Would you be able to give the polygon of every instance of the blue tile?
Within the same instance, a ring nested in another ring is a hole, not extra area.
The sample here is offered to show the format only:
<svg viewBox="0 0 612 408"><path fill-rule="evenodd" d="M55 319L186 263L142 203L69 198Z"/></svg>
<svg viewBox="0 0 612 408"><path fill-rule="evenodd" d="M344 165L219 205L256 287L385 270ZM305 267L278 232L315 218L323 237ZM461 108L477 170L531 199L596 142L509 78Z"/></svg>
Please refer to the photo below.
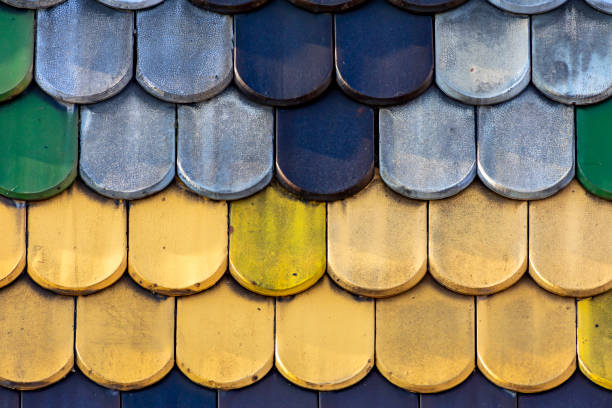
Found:
<svg viewBox="0 0 612 408"><path fill-rule="evenodd" d="M357 6L368 0L288 0L297 6L315 12L341 12Z"/></svg>
<svg viewBox="0 0 612 408"><path fill-rule="evenodd" d="M250 11L265 4L268 0L191 0L191 2L200 7L220 13L238 13Z"/></svg>
<svg viewBox="0 0 612 408"><path fill-rule="evenodd" d="M582 373L577 370L571 378L556 388L546 392L535 394L520 394L518 400L518 408L605 408L612 407L612 391L602 388L588 380Z"/></svg>
<svg viewBox="0 0 612 408"><path fill-rule="evenodd" d="M3 388L0 388L0 408L19 408L19 392L17 391L7 389Z"/></svg>
<svg viewBox="0 0 612 408"><path fill-rule="evenodd" d="M468 0L387 0L391 3L398 7L400 7L409 11L420 13L435 13L444 11L458 6L466 2Z"/></svg>

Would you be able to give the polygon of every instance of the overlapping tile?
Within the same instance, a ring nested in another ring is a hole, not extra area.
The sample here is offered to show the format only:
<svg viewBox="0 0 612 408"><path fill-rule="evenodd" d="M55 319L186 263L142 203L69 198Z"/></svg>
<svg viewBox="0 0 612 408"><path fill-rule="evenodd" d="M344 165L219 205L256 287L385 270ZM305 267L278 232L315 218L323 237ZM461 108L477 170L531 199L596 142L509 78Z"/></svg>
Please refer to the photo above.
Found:
<svg viewBox="0 0 612 408"><path fill-rule="evenodd" d="M612 290L603 294L590 298L578 301L578 318L577 333L578 359L580 370L593 382L612 391L612 367L610 363L612 359ZM612 404L612 394L608 399Z"/></svg>
<svg viewBox="0 0 612 408"><path fill-rule="evenodd" d="M455 9L435 16L436 83L448 95L463 102L473 104L493 104L508 100L519 94L528 84L530 79L530 60L529 17L505 13L483 0L471 0L464 5Z"/></svg>
<svg viewBox="0 0 612 408"><path fill-rule="evenodd" d="M25 203L0 197L0 229L2 233L0 236L0 288L9 284L20 275L26 264L26 212Z"/></svg>
<svg viewBox="0 0 612 408"><path fill-rule="evenodd" d="M337 199L352 195L363 188L372 178L374 171L374 113L372 109L351 100L336 89L332 89L313 103L299 108L277 110L276 119L276 159L277 179L288 190L306 199L323 200Z"/></svg>
<svg viewBox="0 0 612 408"><path fill-rule="evenodd" d="M519 407L523 408L547 408L551 407L568 408L580 408L607 407L612 405L612 392L608 391L594 384L588 380L578 371L567 381L558 387L546 392L534 394L521 394L519 397Z"/></svg>
<svg viewBox="0 0 612 408"><path fill-rule="evenodd" d="M192 190L202 195L215 199L239 199L257 192L269 183L273 175L274 109L250 101L232 86L221 94L208 101L198 104L178 106L177 172L180 179Z"/></svg>
<svg viewBox="0 0 612 408"><path fill-rule="evenodd" d="M155 6L159 4L165 0L96 0L105 5L116 9L127 10L138 10L147 8Z"/></svg>
<svg viewBox="0 0 612 408"><path fill-rule="evenodd" d="M288 0L297 6L315 12L342 12L357 6L361 5L365 0Z"/></svg>
<svg viewBox="0 0 612 408"><path fill-rule="evenodd" d="M605 13L612 14L612 1L608 0L585 0L589 5L598 10Z"/></svg>
<svg viewBox="0 0 612 408"><path fill-rule="evenodd" d="M259 7L268 2L268 0L189 0L196 5L205 9L208 9L220 13L236 13L247 12Z"/></svg>
<svg viewBox="0 0 612 408"><path fill-rule="evenodd" d="M431 84L433 77L433 26L431 17L415 15L399 11L385 0L370 0L361 7L349 12L335 15L336 67L337 82L344 91L352 97L364 103L383 105L400 103L419 95Z"/></svg>
<svg viewBox="0 0 612 408"><path fill-rule="evenodd" d="M103 5L95 0L68 0L55 7L37 11L37 24L35 78L40 87L55 98L66 102L77 103L94 103L110 97L122 90L132 78L133 36L133 15L129 12L114 10Z"/></svg>
<svg viewBox="0 0 612 408"><path fill-rule="evenodd" d="M568 0L495 0L487 0L492 4L501 9L512 13L523 14L539 14L548 12L558 7L566 2Z"/></svg>
<svg viewBox="0 0 612 408"><path fill-rule="evenodd" d="M379 162L381 176L387 185L397 192L407 197L419 199L438 199L454 195L469 185L476 175L476 150L474 108L455 101L447 97L437 87L432 86L425 94L403 105L383 109L379 111Z"/></svg>
<svg viewBox="0 0 612 408"><path fill-rule="evenodd" d="M159 191L170 183L175 173L175 105L162 102L144 92L138 85L132 83L120 94L109 100L96 104L81 107L80 157L79 169L81 177L86 184L100 194L111 198L128 199L141 198Z"/></svg>
<svg viewBox="0 0 612 408"><path fill-rule="evenodd" d="M24 91L32 79L34 44L34 12L26 10L19 10L0 3L0 73L0 102L10 99Z"/></svg>
<svg viewBox="0 0 612 408"><path fill-rule="evenodd" d="M464 3L467 0L387 0L391 3L398 7L417 13L435 13L444 11L458 6Z"/></svg>
<svg viewBox="0 0 612 408"><path fill-rule="evenodd" d="M35 9L50 7L63 2L66 0L0 0L0 3L4 3L16 8Z"/></svg>

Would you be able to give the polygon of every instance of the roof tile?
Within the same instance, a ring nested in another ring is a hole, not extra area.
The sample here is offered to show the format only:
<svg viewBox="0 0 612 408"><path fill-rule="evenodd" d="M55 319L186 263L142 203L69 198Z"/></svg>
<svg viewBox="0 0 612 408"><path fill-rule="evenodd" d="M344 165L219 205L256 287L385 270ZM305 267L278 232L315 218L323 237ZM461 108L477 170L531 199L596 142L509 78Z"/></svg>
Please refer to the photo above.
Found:
<svg viewBox="0 0 612 408"><path fill-rule="evenodd" d="M519 397L519 407L524 408L547 408L551 407L566 408L578 408L607 407L612 405L612 393L588 381L578 370L570 379L560 386L549 391L535 394L521 394Z"/></svg>
<svg viewBox="0 0 612 408"><path fill-rule="evenodd" d="M568 0L494 0L487 0L492 4L501 9L512 13L523 14L539 14L548 12L564 4Z"/></svg>
<svg viewBox="0 0 612 408"><path fill-rule="evenodd" d="M122 10L137 10L152 7L158 5L165 0L96 0L109 7Z"/></svg>
<svg viewBox="0 0 612 408"><path fill-rule="evenodd" d="M580 370L593 382L612 391L612 368L609 363L612 359L612 291L607 292L578 302L578 321L577 332L578 358ZM609 400L612 404L612 395Z"/></svg>
<svg viewBox="0 0 612 408"><path fill-rule="evenodd" d="M34 12L26 10L19 10L0 3L0 71L2 74L0 77L0 101L5 101L19 94L26 89L32 78L34 45Z"/></svg>
<svg viewBox="0 0 612 408"><path fill-rule="evenodd" d="M585 0L589 5L600 11L608 14L612 14L612 1L608 0Z"/></svg>
<svg viewBox="0 0 612 408"><path fill-rule="evenodd" d="M468 0L387 0L396 6L415 13L433 13L442 12L461 5Z"/></svg>
<svg viewBox="0 0 612 408"><path fill-rule="evenodd" d="M21 274L26 264L26 212L25 203L0 197L0 224L2 227L2 234L0 234L0 288L9 284Z"/></svg>

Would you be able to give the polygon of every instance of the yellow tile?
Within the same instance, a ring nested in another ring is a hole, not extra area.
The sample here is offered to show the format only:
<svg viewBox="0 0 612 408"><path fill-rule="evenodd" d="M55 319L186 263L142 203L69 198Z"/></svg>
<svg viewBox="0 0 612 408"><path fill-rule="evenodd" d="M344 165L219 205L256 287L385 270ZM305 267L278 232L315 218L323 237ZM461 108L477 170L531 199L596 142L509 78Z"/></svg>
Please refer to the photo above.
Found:
<svg viewBox="0 0 612 408"><path fill-rule="evenodd" d="M486 188L481 182L475 181L465 190L453 197L429 202L429 253L430 271L436 280L452 290L465 294L476 295L491 294L502 290L514 284L525 272L527 265L527 202L508 199L500 196Z"/></svg>
<svg viewBox="0 0 612 408"><path fill-rule="evenodd" d="M0 288L7 285L17 278L24 268L26 261L25 238L26 216L25 203L20 201L15 201L0 196Z"/></svg>
<svg viewBox="0 0 612 408"><path fill-rule="evenodd" d="M478 367L489 380L504 388L527 393L543 391L553 388L567 380L576 368L576 325L574 299L554 295L537 286L529 277L524 277L517 284L503 292L488 296L479 297L477 301L477 345Z"/></svg>
<svg viewBox="0 0 612 408"><path fill-rule="evenodd" d="M182 297L177 300L177 339L176 352L177 364L181 371L193 381L211 388L231 389L247 386L263 378L273 365L274 357L274 298L253 294L243 288L228 276L211 289L193 296Z"/></svg>
<svg viewBox="0 0 612 408"><path fill-rule="evenodd" d="M130 203L129 227L129 256L128 271L135 281L147 289L167 295L183 295L201 291L215 284L227 269L227 204L223 201L214 202L200 197L173 183L169 188L151 197Z"/></svg>
<svg viewBox="0 0 612 408"><path fill-rule="evenodd" d="M584 297L602 293L612 288L612 204L587 192L578 181L574 180L565 189L548 199L530 202L529 219L530 224L529 241L530 266L529 271L534 280L541 286L554 293L567 296Z"/></svg>
<svg viewBox="0 0 612 408"><path fill-rule="evenodd" d="M474 340L475 331L474 312L474 297L456 294L439 285L427 275L417 286L406 292L391 298L376 300L376 363L379 370L388 380L398 386L414 392L427 393L443 391L458 385L470 375L475 365Z"/></svg>
<svg viewBox="0 0 612 408"><path fill-rule="evenodd" d="M78 366L86 376L105 387L124 390L141 388L156 382L169 372L174 362L174 298L151 294L138 286L127 276L121 279L113 286L95 294L79 297L77 301L77 315L76 348Z"/></svg>
<svg viewBox="0 0 612 408"><path fill-rule="evenodd" d="M612 290L592 298L582 300L578 302L578 324L577 328L578 348L578 360L581 371L591 380L601 386L612 390Z"/></svg>
<svg viewBox="0 0 612 408"><path fill-rule="evenodd" d="M339 285L352 292L365 296L380 297L393 295L404 291L415 285L425 275L427 264L427 202L403 198L385 187L380 178L376 177L365 189L355 196L328 204L328 273Z"/></svg>
<svg viewBox="0 0 612 408"><path fill-rule="evenodd" d="M374 303L371 299L357 297L348 293L332 284L328 277L324 277L318 284L305 292L290 298L278 298L276 306L276 366L282 375L297 385L316 390L336 390L355 384L369 372L374 363Z"/></svg>
<svg viewBox="0 0 612 408"><path fill-rule="evenodd" d="M302 291L313 285L325 272L325 203L300 201L285 191L276 183L272 183L269 187L251 197L231 203L230 222L230 272L239 283L250 290L260 294L278 296L294 294Z"/></svg>
<svg viewBox="0 0 612 408"><path fill-rule="evenodd" d="M24 275L10 285L0 290L0 362L0 385L23 390L37 389L56 382L65 376L73 366L74 298L58 295L40 288L25 275Z"/></svg>
<svg viewBox="0 0 612 408"><path fill-rule="evenodd" d="M109 286L117 280L125 270L127 257L126 246L126 234L127 222L126 210L123 202L102 197L93 192L79 182L75 182L71 187L61 194L48 200L30 203L28 211L28 272L34 281L44 287L63 294L84 294L99 290Z"/></svg>

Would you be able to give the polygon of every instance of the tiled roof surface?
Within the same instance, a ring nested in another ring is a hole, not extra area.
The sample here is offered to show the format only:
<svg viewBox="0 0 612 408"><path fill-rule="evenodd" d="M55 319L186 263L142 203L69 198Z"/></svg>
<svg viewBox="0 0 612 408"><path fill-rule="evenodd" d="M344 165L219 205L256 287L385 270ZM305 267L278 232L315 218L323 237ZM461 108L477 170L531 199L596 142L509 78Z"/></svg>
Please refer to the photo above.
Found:
<svg viewBox="0 0 612 408"><path fill-rule="evenodd" d="M0 407L304 407L612 407L612 202L612 34L612 3L608 0L203 0L1 0L0 43L0 386Z"/></svg>

